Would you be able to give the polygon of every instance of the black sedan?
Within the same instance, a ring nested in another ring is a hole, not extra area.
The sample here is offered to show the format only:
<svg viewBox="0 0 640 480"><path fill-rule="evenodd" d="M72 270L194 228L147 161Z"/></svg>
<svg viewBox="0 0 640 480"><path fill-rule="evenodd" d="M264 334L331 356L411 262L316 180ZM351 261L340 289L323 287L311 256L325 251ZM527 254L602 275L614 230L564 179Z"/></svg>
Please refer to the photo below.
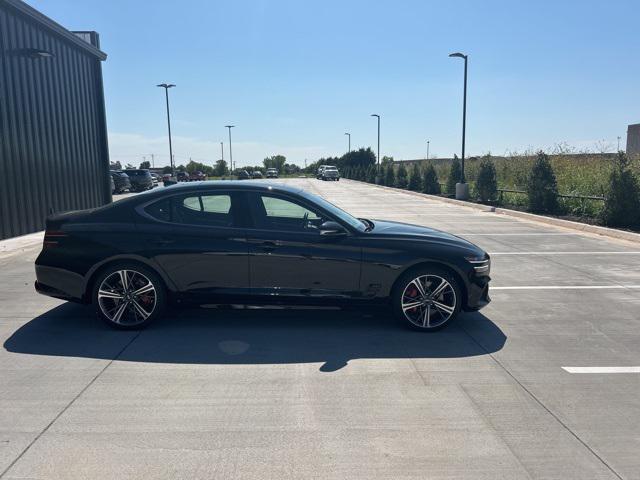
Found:
<svg viewBox="0 0 640 480"><path fill-rule="evenodd" d="M141 328L161 315L167 304L303 304L308 305L345 304L390 304L398 318L415 328L428 331L437 329L448 323L462 310L478 310L489 302L488 292L490 259L484 251L466 240L430 228L388 221L355 218L322 198L299 189L265 182L244 182L212 181L205 184L181 184L151 191L97 209L59 214L48 219L42 251L36 261L36 291L50 296L94 305L98 316L110 325L121 328Z"/></svg>

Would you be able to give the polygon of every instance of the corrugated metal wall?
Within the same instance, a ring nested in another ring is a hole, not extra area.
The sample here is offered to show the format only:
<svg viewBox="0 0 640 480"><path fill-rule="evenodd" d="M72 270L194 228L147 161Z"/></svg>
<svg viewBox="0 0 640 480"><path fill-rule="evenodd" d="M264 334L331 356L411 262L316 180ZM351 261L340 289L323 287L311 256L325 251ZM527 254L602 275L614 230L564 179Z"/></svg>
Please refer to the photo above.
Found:
<svg viewBox="0 0 640 480"><path fill-rule="evenodd" d="M43 229L46 216L51 212L90 208L102 205L111 201L108 173L108 155L100 58L49 30L11 6L0 0L0 239L15 236ZM52 53L52 57L43 57L33 50Z"/></svg>

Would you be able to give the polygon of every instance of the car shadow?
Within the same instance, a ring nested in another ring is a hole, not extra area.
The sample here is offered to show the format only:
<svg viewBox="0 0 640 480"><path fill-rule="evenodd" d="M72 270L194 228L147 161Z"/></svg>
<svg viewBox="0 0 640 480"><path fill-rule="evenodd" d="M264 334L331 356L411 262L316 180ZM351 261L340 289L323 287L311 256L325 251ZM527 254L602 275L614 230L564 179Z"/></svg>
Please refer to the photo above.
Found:
<svg viewBox="0 0 640 480"><path fill-rule="evenodd" d="M141 332L112 330L99 321L89 307L68 303L59 306L26 323L5 341L4 347L8 352L37 355L77 357L125 361L180 364L273 364L322 362L321 371L330 372L343 368L351 359L416 358L446 358L480 356L500 350L506 342L506 336L491 320L478 312L463 314L445 329L432 333L414 331L394 320L388 311L306 309L300 310L238 309L195 309L172 311Z"/></svg>

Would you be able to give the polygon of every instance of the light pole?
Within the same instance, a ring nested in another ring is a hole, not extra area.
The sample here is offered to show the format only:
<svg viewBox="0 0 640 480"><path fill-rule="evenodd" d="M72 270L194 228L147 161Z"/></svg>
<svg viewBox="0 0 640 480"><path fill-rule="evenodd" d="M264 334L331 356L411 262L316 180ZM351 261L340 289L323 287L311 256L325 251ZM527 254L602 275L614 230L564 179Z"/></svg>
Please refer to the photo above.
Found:
<svg viewBox="0 0 640 480"><path fill-rule="evenodd" d="M175 178L175 172L172 148L171 130L170 119L169 100L168 93L168 89L176 86L175 84L171 84L164 83L156 86L161 87L165 89L166 105L168 132L169 143L170 161L172 179Z"/></svg>
<svg viewBox="0 0 640 480"><path fill-rule="evenodd" d="M620 152L620 143L621 137L619 136L617 136L617 151Z"/></svg>
<svg viewBox="0 0 640 480"><path fill-rule="evenodd" d="M352 152L351 151L351 134L349 132L345 132L344 136L345 135L348 136L348 153Z"/></svg>
<svg viewBox="0 0 640 480"><path fill-rule="evenodd" d="M229 146L230 166L230 171L233 172L233 162L232 153L231 134L231 128L232 128L236 127L233 125L226 125L225 128L228 128L229 138Z"/></svg>
<svg viewBox="0 0 640 480"><path fill-rule="evenodd" d="M462 141L462 146L461 175L460 182L461 186L458 193L458 188L456 188L456 198L461 199L467 199L469 195L468 186L465 182L465 147L466 125L466 113L467 91L467 79L468 59L468 55L457 52L449 55L449 57L455 57L464 59L464 83L463 106L463 118Z"/></svg>
<svg viewBox="0 0 640 480"><path fill-rule="evenodd" d="M428 139L427 144L427 155L426 160L429 160L429 154L430 142Z"/></svg>
<svg viewBox="0 0 640 480"><path fill-rule="evenodd" d="M376 114L371 114L372 117L376 117L377 119L377 173L378 181L375 183L379 183L380 169L380 115Z"/></svg>

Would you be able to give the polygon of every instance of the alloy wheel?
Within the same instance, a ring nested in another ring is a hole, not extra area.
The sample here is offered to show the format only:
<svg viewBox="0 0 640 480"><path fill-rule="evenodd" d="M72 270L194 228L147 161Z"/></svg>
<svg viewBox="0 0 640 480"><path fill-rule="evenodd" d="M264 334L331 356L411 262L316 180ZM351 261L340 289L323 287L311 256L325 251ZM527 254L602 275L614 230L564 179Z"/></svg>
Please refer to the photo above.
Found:
<svg viewBox="0 0 640 480"><path fill-rule="evenodd" d="M415 278L406 285L402 293L401 302L403 314L414 326L425 329L436 328L447 322L456 311L457 299L453 286L444 278L437 275L426 274Z"/></svg>
<svg viewBox="0 0 640 480"><path fill-rule="evenodd" d="M98 304L103 315L110 321L116 324L126 326L134 326L145 322L154 312L157 302L157 292L151 280L141 273L134 270L117 270L106 277L101 283L97 293Z"/></svg>

